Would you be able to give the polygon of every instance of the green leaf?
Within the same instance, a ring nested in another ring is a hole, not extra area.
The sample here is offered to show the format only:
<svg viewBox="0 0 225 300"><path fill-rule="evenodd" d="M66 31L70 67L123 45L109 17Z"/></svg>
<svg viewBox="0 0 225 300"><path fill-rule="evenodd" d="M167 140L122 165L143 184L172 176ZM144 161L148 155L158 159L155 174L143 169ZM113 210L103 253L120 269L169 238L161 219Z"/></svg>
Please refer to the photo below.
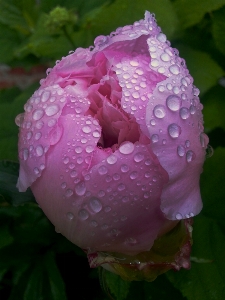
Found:
<svg viewBox="0 0 225 300"><path fill-rule="evenodd" d="M202 99L204 106L203 112L204 116L204 120L206 131L209 131L217 127L222 127L225 131L225 117L224 119L225 113L225 102L224 95L225 91L224 87L222 87L218 85L213 88L206 93Z"/></svg>
<svg viewBox="0 0 225 300"><path fill-rule="evenodd" d="M213 14L212 23L212 29L213 37L215 41L217 47L224 55L225 53L225 35L223 34L225 31L225 7L223 7L223 8L217 11Z"/></svg>
<svg viewBox="0 0 225 300"><path fill-rule="evenodd" d="M210 263L197 263L193 262L190 271L182 270L178 272L168 271L167 276L174 286L179 289L188 300L216 300L225 298L225 262L224 257L225 241L225 237L217 223L212 219L201 216L195 218L194 224L193 237L194 242L193 247L192 256L200 261L202 260L211 261Z"/></svg>
<svg viewBox="0 0 225 300"><path fill-rule="evenodd" d="M201 191L203 202L203 214L207 216L216 220L225 220L225 215L224 192L224 181L225 159L224 161L225 153L225 148L217 148L214 152L213 156L207 159L204 165L204 171L201 177Z"/></svg>
<svg viewBox="0 0 225 300"><path fill-rule="evenodd" d="M12 235L11 235L7 226L4 226L0 227L0 249L6 246L11 244L12 243L14 239Z"/></svg>
<svg viewBox="0 0 225 300"><path fill-rule="evenodd" d="M174 7L176 11L179 18L181 24L183 28L186 28L196 24L201 21L204 15L218 9L224 5L225 5L225 0L206 0L202 1L196 0L178 0L174 1Z"/></svg>
<svg viewBox="0 0 225 300"><path fill-rule="evenodd" d="M224 75L224 70L219 66L217 62L212 59L207 53L199 51L192 49L187 46L179 44L178 43L177 47L180 53L180 56L184 58L186 60L187 66L190 72L190 73L194 79L194 84L200 89L201 95L211 88L217 84L219 79Z"/></svg>
<svg viewBox="0 0 225 300"><path fill-rule="evenodd" d="M111 294L115 296L116 297L115 300L125 300L129 292L129 290L131 283L127 281L122 280L121 277L102 268L99 269L100 273L100 279L102 286L103 290L109 295Z"/></svg>
<svg viewBox="0 0 225 300"><path fill-rule="evenodd" d="M51 295L52 296L51 299L54 300L65 300L67 299L65 291L65 285L57 266L54 258L53 253L50 252L46 255L45 260L45 264L47 271L48 278L50 287Z"/></svg>
<svg viewBox="0 0 225 300"><path fill-rule="evenodd" d="M16 187L18 176L19 169L19 165L20 164L9 161L0 161L0 194L4 197L6 201L14 205L19 205L23 204L27 202L35 202L35 200L29 188L25 193L20 193Z"/></svg>
<svg viewBox="0 0 225 300"><path fill-rule="evenodd" d="M0 51L0 62L1 64L10 62L14 57L15 55L15 51L18 46L18 45L20 42L18 35L15 30L12 29L7 26L0 23L0 46L1 44Z"/></svg>
<svg viewBox="0 0 225 300"><path fill-rule="evenodd" d="M110 5L106 6L99 11L91 22L92 29L94 36L101 34L108 34L113 31L114 31L119 27L132 24L134 22L144 18L144 14L147 9L152 13L155 13L158 24L162 27L163 32L168 35L169 39L175 31L176 27L178 23L176 14L170 1L168 0L161 0L160 3L156 0L148 1L150 0L142 0L141 2L125 0L116 0Z"/></svg>

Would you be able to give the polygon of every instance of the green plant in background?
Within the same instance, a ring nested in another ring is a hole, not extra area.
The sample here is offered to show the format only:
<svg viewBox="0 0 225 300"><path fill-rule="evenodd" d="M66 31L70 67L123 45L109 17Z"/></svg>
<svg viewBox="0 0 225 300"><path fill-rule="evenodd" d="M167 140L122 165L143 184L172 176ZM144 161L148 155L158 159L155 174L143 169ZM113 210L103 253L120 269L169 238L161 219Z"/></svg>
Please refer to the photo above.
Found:
<svg viewBox="0 0 225 300"><path fill-rule="evenodd" d="M186 0L169 1L143 0L136 3L128 0L105 1L101 0L87 1L74 0L54 1L49 0L41 1L26 0L22 1L0 0L0 118L1 122L0 131L0 223L0 299L35 299L72 299L78 297L78 289L82 291L83 299L106 299L99 286L97 271L89 269L85 256L79 249L57 233L38 207L30 191L25 194L18 193L15 186L18 175L17 142L18 130L14 123L14 118L22 109L24 104L38 86L36 77L38 72L40 79L45 77L42 70L53 66L58 59L79 47L89 47L97 35L108 34L117 27L132 23L136 20L141 19L145 10L155 13L159 24L174 47L179 49L181 57L185 58L188 67L195 81L195 85L200 88L206 130L215 154L206 161L201 179L201 189L204 207L202 212L195 220L193 235L192 266L189 271L183 270L177 273L172 271L160 276L153 283L141 282L130 283L122 280L117 276L106 271L100 277L104 288L114 299L194 299L223 299L225 295L225 265L224 260L225 238L225 211L223 186L224 182L225 132L224 116L225 112L225 86L224 82L225 58L225 39L223 34L225 25L225 1L219 0L210 1ZM44 66L37 72L32 73L32 69L38 66ZM68 277L68 269L72 270L73 278ZM26 81L31 78L29 87L21 81ZM8 82L13 77L10 88L6 88Z"/></svg>

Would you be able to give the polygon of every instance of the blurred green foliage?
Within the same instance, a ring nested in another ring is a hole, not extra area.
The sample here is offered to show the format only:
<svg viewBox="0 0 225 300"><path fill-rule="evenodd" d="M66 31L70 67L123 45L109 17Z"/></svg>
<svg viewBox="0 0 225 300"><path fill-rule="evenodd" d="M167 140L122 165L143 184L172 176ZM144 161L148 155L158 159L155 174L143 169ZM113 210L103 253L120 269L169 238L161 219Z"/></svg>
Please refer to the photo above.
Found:
<svg viewBox="0 0 225 300"><path fill-rule="evenodd" d="M0 166L0 300L35 300L106 299L111 296L117 300L156 299L220 300L225 298L225 265L224 260L225 238L224 172L225 168L225 76L225 0L142 0L138 1L120 0L20 0L0 0L0 157L1 161ZM25 72L37 66L52 67L57 59L67 55L69 51L79 47L89 47L97 35L108 34L120 26L130 24L142 18L146 9L155 14L158 23L171 41L173 47L178 48L195 80L195 85L201 89L201 100L204 106L205 129L215 150L213 157L206 160L201 181L201 188L204 207L199 217L195 217L193 236L192 267L190 271L170 272L161 276L154 283L138 282L130 283L124 282L117 276L106 271L101 282L107 294L101 293L97 271L89 269L86 259L82 251L55 232L53 227L39 209L30 191L23 194L19 193L15 186L18 174L17 149L17 140L18 130L14 123L15 116L23 110L23 105L38 86L37 78L24 87L22 80ZM14 70L16 67L22 73L14 74L15 78L8 88L6 77L3 81L4 70Z"/></svg>

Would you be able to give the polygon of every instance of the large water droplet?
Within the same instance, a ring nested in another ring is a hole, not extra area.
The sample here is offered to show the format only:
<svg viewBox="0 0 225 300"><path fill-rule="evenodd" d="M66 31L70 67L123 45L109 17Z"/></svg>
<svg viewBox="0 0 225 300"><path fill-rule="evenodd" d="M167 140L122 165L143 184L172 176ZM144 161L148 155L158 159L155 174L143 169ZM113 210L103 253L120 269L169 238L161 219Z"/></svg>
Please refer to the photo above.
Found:
<svg viewBox="0 0 225 300"><path fill-rule="evenodd" d="M115 164L117 161L117 157L114 155L109 155L111 156L107 157L107 163L110 164Z"/></svg>
<svg viewBox="0 0 225 300"><path fill-rule="evenodd" d="M98 169L99 174L101 175L105 175L108 171L106 167L104 166L100 166Z"/></svg>
<svg viewBox="0 0 225 300"><path fill-rule="evenodd" d="M183 120L187 119L190 115L189 109L185 107L182 107L180 110L180 116Z"/></svg>
<svg viewBox="0 0 225 300"><path fill-rule="evenodd" d="M136 162L140 162L144 159L144 155L143 154L139 152L140 153L136 153L134 156L134 161Z"/></svg>
<svg viewBox="0 0 225 300"><path fill-rule="evenodd" d="M156 117L162 119L160 118L164 118L166 114L166 110L164 105L156 105L154 108L153 112L155 116Z"/></svg>
<svg viewBox="0 0 225 300"><path fill-rule="evenodd" d="M187 162L190 162L194 160L196 156L194 152L192 150L188 150L186 154L186 158Z"/></svg>
<svg viewBox="0 0 225 300"><path fill-rule="evenodd" d="M58 105L53 104L53 105L48 106L45 110L46 115L48 116L52 116L56 114L57 112L58 114L59 109Z"/></svg>
<svg viewBox="0 0 225 300"><path fill-rule="evenodd" d="M68 220L72 221L74 218L74 217L73 213L69 212L66 214Z"/></svg>
<svg viewBox="0 0 225 300"><path fill-rule="evenodd" d="M118 191L122 191L126 188L124 184L122 184L122 183L118 185Z"/></svg>
<svg viewBox="0 0 225 300"><path fill-rule="evenodd" d="M78 214L79 218L83 220L84 220L88 219L89 215L90 214L86 211L88 210L82 209L81 209Z"/></svg>
<svg viewBox="0 0 225 300"><path fill-rule="evenodd" d="M32 115L34 120L36 120L36 121L41 119L43 117L44 113L43 109L38 109L34 110L34 111Z"/></svg>
<svg viewBox="0 0 225 300"><path fill-rule="evenodd" d="M169 69L169 70L172 74L177 75L180 73L180 69L178 65L174 64L170 66Z"/></svg>
<svg viewBox="0 0 225 300"><path fill-rule="evenodd" d="M185 148L181 145L180 144L177 148L177 152L180 157L183 157L185 154Z"/></svg>
<svg viewBox="0 0 225 300"><path fill-rule="evenodd" d="M124 174L125 173L129 171L129 167L127 165L123 164L122 166L121 164L121 170Z"/></svg>
<svg viewBox="0 0 225 300"><path fill-rule="evenodd" d="M89 202L90 208L91 208L93 212L97 213L101 211L102 209L102 205L99 199L95 198L91 198Z"/></svg>
<svg viewBox="0 0 225 300"><path fill-rule="evenodd" d="M178 96L174 95L171 95L167 97L166 102L166 103L168 107L171 111L175 111L179 110L181 104L181 100Z"/></svg>
<svg viewBox="0 0 225 300"><path fill-rule="evenodd" d="M45 91L45 93L44 91L41 97L41 101L43 102L45 102L49 99L50 95L50 92L49 91Z"/></svg>
<svg viewBox="0 0 225 300"><path fill-rule="evenodd" d="M39 157L43 155L44 151L42 146L40 145L36 147L36 153L38 157L39 155Z"/></svg>
<svg viewBox="0 0 225 300"><path fill-rule="evenodd" d="M130 175L130 177L132 180L137 178L138 174L136 171L133 171Z"/></svg>
<svg viewBox="0 0 225 300"><path fill-rule="evenodd" d="M84 195L86 191L86 187L84 182L82 182L84 181L80 182L76 185L75 190L76 194L80 196L83 196Z"/></svg>
<svg viewBox="0 0 225 300"><path fill-rule="evenodd" d="M129 154L133 152L134 150L134 144L130 142L127 141L127 142L122 143L120 147L119 148L120 153L125 154Z"/></svg>
<svg viewBox="0 0 225 300"><path fill-rule="evenodd" d="M154 143L158 142L159 140L159 136L157 134L153 134L151 137L151 141Z"/></svg>
<svg viewBox="0 0 225 300"><path fill-rule="evenodd" d="M87 125L85 125L84 127L83 125L82 131L85 133L90 133L91 131L91 127Z"/></svg>
<svg viewBox="0 0 225 300"><path fill-rule="evenodd" d="M16 125L20 127L22 124L24 120L24 113L20 113L22 114L17 115L15 119L15 121Z"/></svg>
<svg viewBox="0 0 225 300"><path fill-rule="evenodd" d="M173 123L169 125L168 128L168 132L170 136L170 137L175 138L179 137L180 133L181 135L181 130L180 126L176 125L178 124Z"/></svg>
<svg viewBox="0 0 225 300"><path fill-rule="evenodd" d="M179 213L176 214L176 219L179 220L181 220L183 218L181 214Z"/></svg>

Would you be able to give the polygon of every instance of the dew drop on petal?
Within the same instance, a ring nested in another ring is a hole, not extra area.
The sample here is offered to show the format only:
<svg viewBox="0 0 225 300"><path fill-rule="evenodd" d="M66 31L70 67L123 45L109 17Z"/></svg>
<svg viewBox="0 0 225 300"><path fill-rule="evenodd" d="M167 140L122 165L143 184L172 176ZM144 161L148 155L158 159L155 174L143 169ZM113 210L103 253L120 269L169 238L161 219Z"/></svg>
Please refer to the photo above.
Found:
<svg viewBox="0 0 225 300"><path fill-rule="evenodd" d="M113 165L111 164L115 164L117 161L117 157L114 155L109 155L111 156L107 157L107 163Z"/></svg>
<svg viewBox="0 0 225 300"><path fill-rule="evenodd" d="M71 189L67 189L65 193L65 196L68 198L72 196L73 195L73 191Z"/></svg>
<svg viewBox="0 0 225 300"><path fill-rule="evenodd" d="M74 219L74 217L73 213L69 212L66 214L68 220L70 220L70 221Z"/></svg>
<svg viewBox="0 0 225 300"><path fill-rule="evenodd" d="M15 121L16 125L20 127L22 124L24 120L24 113L20 113L22 114L17 115L15 119Z"/></svg>
<svg viewBox="0 0 225 300"><path fill-rule="evenodd" d="M159 140L159 136L157 134L153 134L151 137L151 141L154 143L158 142Z"/></svg>
<svg viewBox="0 0 225 300"><path fill-rule="evenodd" d="M169 70L172 74L177 75L180 73L180 69L178 65L174 64L170 66L169 69Z"/></svg>
<svg viewBox="0 0 225 300"><path fill-rule="evenodd" d="M58 105L54 104L49 106L45 109L45 112L47 116L52 116L58 113L59 109Z"/></svg>
<svg viewBox="0 0 225 300"><path fill-rule="evenodd" d="M170 136L170 137L174 138L178 138L181 133L181 129L180 126L176 125L178 124L173 123L169 125L168 128L168 132Z"/></svg>
<svg viewBox="0 0 225 300"><path fill-rule="evenodd" d="M185 120L186 119L190 116L190 113L188 108L184 107L183 106L180 110L180 115L181 119Z"/></svg>
<svg viewBox="0 0 225 300"><path fill-rule="evenodd" d="M43 102L45 102L49 99L50 95L50 92L49 91L45 91L45 93L44 91L41 97L41 101Z"/></svg>
<svg viewBox="0 0 225 300"><path fill-rule="evenodd" d="M134 150L134 144L130 142L124 142L119 148L120 153L125 154L131 154Z"/></svg>
<svg viewBox="0 0 225 300"><path fill-rule="evenodd" d="M75 190L76 194L80 196L83 196L84 195L86 191L86 187L84 182L82 182L84 181L80 182L76 185Z"/></svg>
<svg viewBox="0 0 225 300"><path fill-rule="evenodd" d="M167 106L171 111L175 111L179 110L181 104L181 100L178 96L174 95L171 95L167 97L166 102Z"/></svg>
<svg viewBox="0 0 225 300"><path fill-rule="evenodd" d="M186 158L187 162L191 162L195 159L196 155L195 154L192 150L188 150L186 154Z"/></svg>
<svg viewBox="0 0 225 300"><path fill-rule="evenodd" d="M78 217L83 220L84 220L88 219L89 215L90 214L86 211L88 210L82 209L78 212Z"/></svg>
<svg viewBox="0 0 225 300"><path fill-rule="evenodd" d="M125 241L126 244L131 245L135 245L137 242L138 241L134 238L130 237L131 238L127 238Z"/></svg>
<svg viewBox="0 0 225 300"><path fill-rule="evenodd" d="M102 204L99 199L95 198L91 198L89 202L89 205L93 212L97 213L101 211L102 209Z"/></svg>
<svg viewBox="0 0 225 300"><path fill-rule="evenodd" d="M156 105L154 108L153 112L155 116L156 117L162 119L160 118L164 118L166 114L166 110L164 105Z"/></svg>
<svg viewBox="0 0 225 300"><path fill-rule="evenodd" d="M39 120L43 117L44 113L43 109L38 109L34 110L34 111L32 115L32 116L35 121Z"/></svg>
<svg viewBox="0 0 225 300"><path fill-rule="evenodd" d="M176 214L176 219L179 220L181 220L183 218L181 214L179 213Z"/></svg>
<svg viewBox="0 0 225 300"><path fill-rule="evenodd" d="M91 127L87 125L82 127L82 131L85 133L90 133L91 131Z"/></svg>
<svg viewBox="0 0 225 300"><path fill-rule="evenodd" d="M42 146L40 145L36 147L36 153L38 157L39 155L39 157L43 155L44 151Z"/></svg>
<svg viewBox="0 0 225 300"><path fill-rule="evenodd" d="M144 159L144 155L143 154L139 152L140 153L136 153L134 156L134 161L136 162L140 162Z"/></svg>
<svg viewBox="0 0 225 300"><path fill-rule="evenodd" d="M108 171L106 167L104 166L100 166L98 169L99 174L101 175L105 175Z"/></svg>
<svg viewBox="0 0 225 300"><path fill-rule="evenodd" d="M177 152L180 157L183 157L185 154L185 148L181 145L180 144L177 148Z"/></svg>
<svg viewBox="0 0 225 300"><path fill-rule="evenodd" d="M121 170L124 174L125 173L129 171L129 167L127 165L123 164L122 166L121 164Z"/></svg>

